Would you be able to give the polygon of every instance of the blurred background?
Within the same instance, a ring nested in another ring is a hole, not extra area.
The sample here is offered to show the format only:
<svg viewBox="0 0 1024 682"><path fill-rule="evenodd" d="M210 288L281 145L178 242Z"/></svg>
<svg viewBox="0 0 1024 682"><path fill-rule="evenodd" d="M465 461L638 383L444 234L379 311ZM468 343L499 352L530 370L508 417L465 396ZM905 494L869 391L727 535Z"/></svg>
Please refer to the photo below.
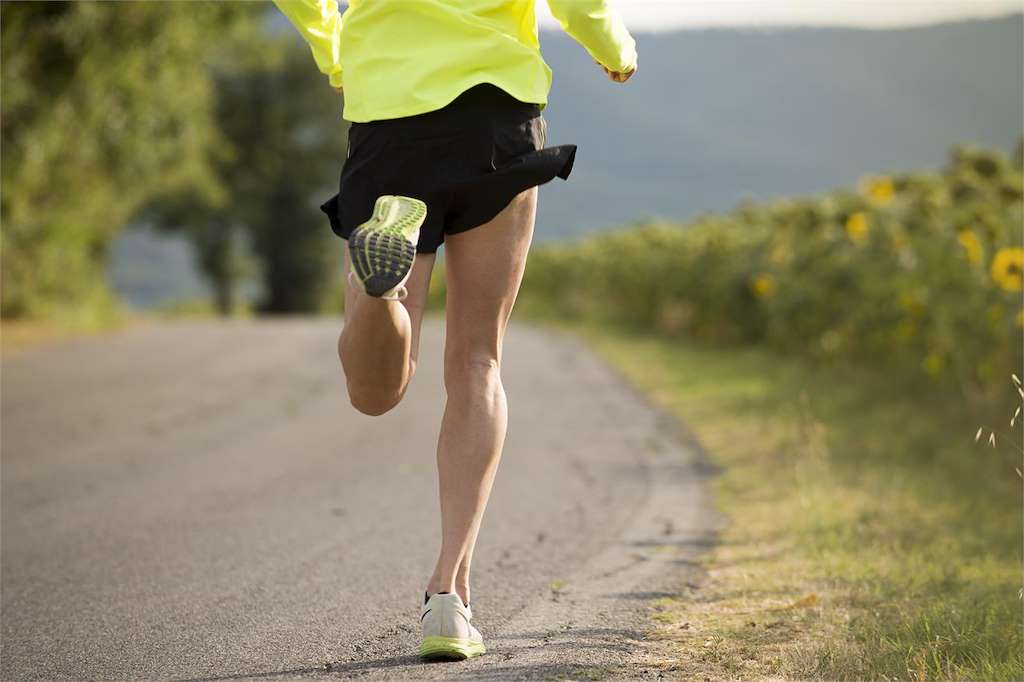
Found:
<svg viewBox="0 0 1024 682"><path fill-rule="evenodd" d="M345 153L341 98L324 84L300 38L269 3L4 3L3 8L3 317L53 320L80 326L108 324L122 307L144 310L251 310L280 313L338 309L337 265L341 247L316 205L334 190ZM574 142L581 148L572 182L543 190L536 236L539 243L576 238L642 219L686 220L700 213L728 210L739 203L853 188L863 175L942 169L954 144L977 145L1010 158L1021 129L1021 18L1012 1L954 3L818 3L631 3L622 10L638 36L644 73L624 88L611 88L586 54L542 12L543 52L556 73L548 110L551 143Z"/></svg>

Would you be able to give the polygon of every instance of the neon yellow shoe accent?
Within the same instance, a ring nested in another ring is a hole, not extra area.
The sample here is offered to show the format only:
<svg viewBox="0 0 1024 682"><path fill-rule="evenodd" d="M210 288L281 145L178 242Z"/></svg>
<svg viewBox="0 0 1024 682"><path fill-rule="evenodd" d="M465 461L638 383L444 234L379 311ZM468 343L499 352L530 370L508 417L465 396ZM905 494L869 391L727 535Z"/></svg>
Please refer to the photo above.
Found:
<svg viewBox="0 0 1024 682"><path fill-rule="evenodd" d="M421 657L428 658L462 660L481 655L486 653L486 646L481 642L474 642L473 640L453 637L429 636L423 639L419 651Z"/></svg>
<svg viewBox="0 0 1024 682"><path fill-rule="evenodd" d="M404 299L403 290L414 262L420 229L427 215L427 208L424 202L410 197L383 195L376 200L372 217L353 230L348 239L348 247L351 255L352 269L349 277L359 289L372 296L391 299Z"/></svg>
<svg viewBox="0 0 1024 682"><path fill-rule="evenodd" d="M356 228L370 230L381 235L389 234L396 237L401 237L410 242L415 246L418 240L420 227L425 219L427 211L425 203L415 198L393 195L382 195L376 200L372 217ZM368 241L364 246L367 263L371 261L374 255Z"/></svg>
<svg viewBox="0 0 1024 682"><path fill-rule="evenodd" d="M468 604L464 604L458 594L445 592L433 594L421 607L422 640L419 651L422 657L429 659L461 660L484 654L486 650L481 633L471 624L472 610Z"/></svg>

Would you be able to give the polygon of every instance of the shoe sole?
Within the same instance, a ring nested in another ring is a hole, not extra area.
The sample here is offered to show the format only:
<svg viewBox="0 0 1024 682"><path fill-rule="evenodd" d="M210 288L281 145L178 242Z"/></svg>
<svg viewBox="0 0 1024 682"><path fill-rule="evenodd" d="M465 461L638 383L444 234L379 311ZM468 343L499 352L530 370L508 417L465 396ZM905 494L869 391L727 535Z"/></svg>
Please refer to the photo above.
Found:
<svg viewBox="0 0 1024 682"><path fill-rule="evenodd" d="M379 298L404 283L412 268L416 253L415 242L419 229L426 217L426 206L422 201L407 197L384 195L376 200L373 217L353 230L348 239L353 271L362 284L366 293Z"/></svg>
<svg viewBox="0 0 1024 682"><path fill-rule="evenodd" d="M483 643L459 638L435 636L424 637L419 652L421 657L432 660L463 660L484 654L487 650Z"/></svg>

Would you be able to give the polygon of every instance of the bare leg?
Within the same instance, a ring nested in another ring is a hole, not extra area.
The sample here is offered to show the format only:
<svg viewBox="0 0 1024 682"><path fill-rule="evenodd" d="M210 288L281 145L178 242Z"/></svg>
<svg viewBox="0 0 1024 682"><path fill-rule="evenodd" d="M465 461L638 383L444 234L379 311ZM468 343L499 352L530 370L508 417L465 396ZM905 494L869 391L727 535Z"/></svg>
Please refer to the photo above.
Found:
<svg viewBox="0 0 1024 682"><path fill-rule="evenodd" d="M435 254L417 254L406 286L409 295L402 301L386 300L370 296L348 285L348 273L351 268L351 256L345 247L344 281L346 285L345 298L345 320L338 344L339 357L346 377L350 402L360 411L369 415L379 415L388 411L400 402L415 371L420 331Z"/></svg>
<svg viewBox="0 0 1024 682"><path fill-rule="evenodd" d="M446 238L447 302L447 325L444 374L447 399L437 452L442 523L442 545L437 564L426 591L458 592L464 601L469 601L469 570L473 549L501 455L507 427L507 403L500 372L503 336L520 286L533 233L538 189L532 188L518 195L498 216L485 225Z"/></svg>

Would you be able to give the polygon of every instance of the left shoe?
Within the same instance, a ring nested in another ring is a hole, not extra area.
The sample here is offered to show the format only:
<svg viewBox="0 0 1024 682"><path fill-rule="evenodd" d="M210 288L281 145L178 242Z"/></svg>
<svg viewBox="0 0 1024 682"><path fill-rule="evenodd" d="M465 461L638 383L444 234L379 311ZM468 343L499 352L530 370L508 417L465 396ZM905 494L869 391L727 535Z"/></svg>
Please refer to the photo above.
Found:
<svg viewBox="0 0 1024 682"><path fill-rule="evenodd" d="M420 657L433 660L463 660L486 653L481 634L471 623L472 611L469 605L463 604L461 597L455 593L435 593L422 605L420 618L423 630L423 638L419 649Z"/></svg>

